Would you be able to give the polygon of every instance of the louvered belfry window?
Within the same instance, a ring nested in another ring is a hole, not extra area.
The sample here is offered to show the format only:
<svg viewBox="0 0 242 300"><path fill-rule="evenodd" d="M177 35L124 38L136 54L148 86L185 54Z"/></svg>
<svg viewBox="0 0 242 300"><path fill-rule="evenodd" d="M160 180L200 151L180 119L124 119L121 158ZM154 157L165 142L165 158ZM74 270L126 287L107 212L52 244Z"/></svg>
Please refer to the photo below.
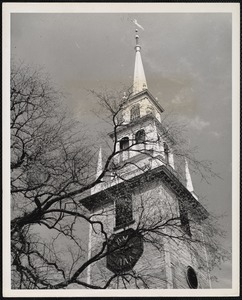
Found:
<svg viewBox="0 0 242 300"><path fill-rule="evenodd" d="M128 148L129 146L129 138L127 137L125 137L121 139L120 142L120 150L124 150Z"/></svg>
<svg viewBox="0 0 242 300"><path fill-rule="evenodd" d="M135 136L135 140L136 144L144 143L145 141L145 132L142 128L142 130L140 130L137 132L136 132Z"/></svg>

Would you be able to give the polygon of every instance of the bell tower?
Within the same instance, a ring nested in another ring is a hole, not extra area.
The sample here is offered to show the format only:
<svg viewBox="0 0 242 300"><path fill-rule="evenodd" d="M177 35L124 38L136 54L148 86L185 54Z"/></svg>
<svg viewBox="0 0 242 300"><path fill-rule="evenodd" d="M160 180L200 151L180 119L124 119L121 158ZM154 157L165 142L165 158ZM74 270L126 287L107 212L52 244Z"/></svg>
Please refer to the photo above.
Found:
<svg viewBox="0 0 242 300"><path fill-rule="evenodd" d="M134 75L132 90L129 96L124 95L122 108L120 112L120 123L109 136L113 139L116 153L113 158L109 170L101 182L90 190L90 196L81 197L80 202L86 207L97 222L97 226L90 226L88 255L90 259L97 256L103 248L103 257L95 261L88 267L87 282L94 285L103 286L112 278L107 288L167 288L210 288L210 280L206 249L203 244L202 222L208 217L208 213L200 203L194 191L187 160L183 156L179 156L174 150L177 146L174 137L170 136L169 131L163 126L161 117L164 110L148 89L146 78L141 57L141 47L139 43L138 31L136 30L135 60ZM100 149L97 170L97 177L102 171L102 154Z"/></svg>

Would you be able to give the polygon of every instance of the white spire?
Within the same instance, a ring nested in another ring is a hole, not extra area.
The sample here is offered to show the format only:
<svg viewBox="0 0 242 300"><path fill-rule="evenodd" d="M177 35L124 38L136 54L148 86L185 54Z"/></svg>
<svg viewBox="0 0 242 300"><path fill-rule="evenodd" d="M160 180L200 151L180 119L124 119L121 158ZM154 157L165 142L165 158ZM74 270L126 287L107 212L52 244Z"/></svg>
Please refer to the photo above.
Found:
<svg viewBox="0 0 242 300"><path fill-rule="evenodd" d="M145 89L147 89L147 84L143 66L141 56L141 52L140 54L141 47L139 44L139 37L136 33L135 39L136 37L136 44L135 49L136 53L135 60L134 77L133 86L133 94L139 93L140 92ZM137 32L138 32L137 28L136 31Z"/></svg>
<svg viewBox="0 0 242 300"><path fill-rule="evenodd" d="M197 201L198 199L198 198L194 191L194 190L191 177L188 165L187 159L185 159L185 168L186 182L186 186L187 190L191 192L191 193L194 197Z"/></svg>
<svg viewBox="0 0 242 300"><path fill-rule="evenodd" d="M96 176L96 180L102 172L102 148L100 147L98 158L97 167Z"/></svg>

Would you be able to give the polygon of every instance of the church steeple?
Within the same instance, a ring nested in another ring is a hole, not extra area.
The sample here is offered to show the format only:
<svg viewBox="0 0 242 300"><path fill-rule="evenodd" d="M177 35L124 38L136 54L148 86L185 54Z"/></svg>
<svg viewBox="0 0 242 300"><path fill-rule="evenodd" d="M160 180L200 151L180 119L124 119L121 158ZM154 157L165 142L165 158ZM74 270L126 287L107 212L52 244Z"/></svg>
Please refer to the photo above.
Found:
<svg viewBox="0 0 242 300"><path fill-rule="evenodd" d="M135 52L136 50L135 59L134 78L133 85L133 94L136 94L146 89L147 89L147 84L143 66L141 56L141 54L140 49L141 51L141 47L139 44L139 37L137 33L135 37L136 41ZM138 31L136 28L136 30L136 34Z"/></svg>
<svg viewBox="0 0 242 300"><path fill-rule="evenodd" d="M100 245L107 243L106 264L103 256L102 263L98 262L89 265L88 276L88 283L103 286L103 278L112 278L111 271L117 276L126 276L127 272L134 272L137 278L128 278L125 284L120 280L110 281L110 288L130 288L147 288L147 282L152 289L209 288L210 284L209 271L207 264L206 250L202 243L190 243L189 239L192 235L199 240L203 220L208 217L208 213L199 202L195 194L187 161L184 161L184 157L176 154L177 145L162 121L161 115L164 110L148 89L140 53L139 37L136 29L135 63L133 89L132 94L121 99L120 122L109 135L113 140L115 151L108 170L96 186L91 188L90 195L84 194L80 200L83 206L90 210L90 214L93 221L102 225L101 230L105 230L106 234L101 234L98 228L90 224L89 231L88 259L100 251ZM100 148L97 166L96 179L103 172L102 152ZM148 232L152 233L151 239L144 239L142 234ZM147 280L144 285L143 278L153 278L155 275L155 280ZM135 19L136 26L141 27ZM170 220L177 220L174 224ZM163 225L157 227L157 223ZM137 281L138 275L141 280Z"/></svg>

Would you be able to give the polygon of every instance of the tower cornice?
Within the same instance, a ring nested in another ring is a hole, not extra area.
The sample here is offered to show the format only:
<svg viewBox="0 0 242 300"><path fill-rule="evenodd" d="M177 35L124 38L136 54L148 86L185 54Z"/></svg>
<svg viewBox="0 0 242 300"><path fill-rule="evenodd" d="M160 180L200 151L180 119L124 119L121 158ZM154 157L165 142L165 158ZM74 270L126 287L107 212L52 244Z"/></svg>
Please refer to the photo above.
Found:
<svg viewBox="0 0 242 300"><path fill-rule="evenodd" d="M136 187L145 185L152 181L157 180L161 180L176 195L179 201L183 201L192 214L198 218L196 219L205 220L209 215L206 209L197 201L193 195L178 179L165 165L163 165L153 169L145 172L133 177L127 181L123 181L89 196L79 200L88 210L92 209L110 201L107 196L108 194L112 195L112 200L117 195L122 192L122 189L132 191Z"/></svg>

